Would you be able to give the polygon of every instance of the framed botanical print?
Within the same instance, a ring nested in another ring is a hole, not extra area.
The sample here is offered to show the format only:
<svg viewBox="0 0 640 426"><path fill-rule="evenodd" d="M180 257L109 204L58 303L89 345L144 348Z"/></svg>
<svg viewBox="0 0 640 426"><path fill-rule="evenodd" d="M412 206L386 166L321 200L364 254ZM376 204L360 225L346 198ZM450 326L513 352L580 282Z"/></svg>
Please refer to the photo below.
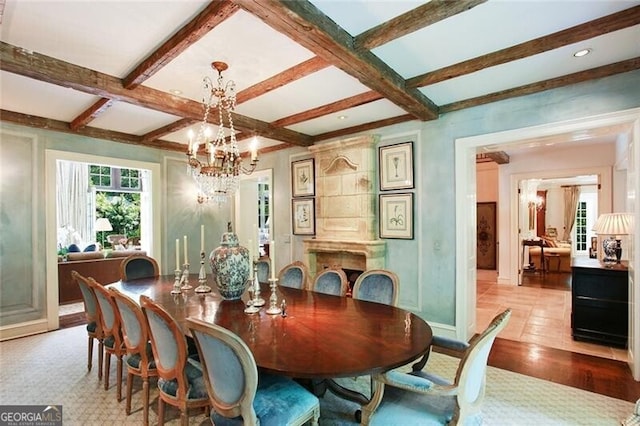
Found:
<svg viewBox="0 0 640 426"><path fill-rule="evenodd" d="M379 213L380 238L407 239L413 239L413 193L402 193L398 194L379 194Z"/></svg>
<svg viewBox="0 0 640 426"><path fill-rule="evenodd" d="M398 144L379 147L380 190L384 191L388 190L409 189L414 187L413 166L413 142L406 142Z"/></svg>
<svg viewBox="0 0 640 426"><path fill-rule="evenodd" d="M292 206L293 234L298 235L315 235L315 198L307 198L305 199L292 199Z"/></svg>
<svg viewBox="0 0 640 426"><path fill-rule="evenodd" d="M292 196L295 197L301 197L314 196L315 194L314 159L306 159L292 162L291 168Z"/></svg>

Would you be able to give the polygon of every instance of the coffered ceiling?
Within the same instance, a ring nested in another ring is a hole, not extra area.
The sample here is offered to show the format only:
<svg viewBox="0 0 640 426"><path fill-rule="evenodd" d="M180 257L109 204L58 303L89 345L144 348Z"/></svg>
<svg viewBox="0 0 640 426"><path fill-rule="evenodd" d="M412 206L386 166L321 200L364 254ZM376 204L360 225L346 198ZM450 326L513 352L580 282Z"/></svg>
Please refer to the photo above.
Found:
<svg viewBox="0 0 640 426"><path fill-rule="evenodd" d="M322 141L409 120L432 121L449 112L634 70L640 68L640 1L459 0L455 1L359 0L268 1L264 0L201 1L159 0L155 1L103 0L92 1L0 0L1 28L0 57L0 118L4 121L121 142L184 152L188 129L196 130L203 111L202 77L216 78L210 62L223 60L230 66L223 76L236 82L238 103L233 120L241 142L258 135L262 152L292 145L308 146ZM575 51L589 49L589 55L574 58Z"/></svg>

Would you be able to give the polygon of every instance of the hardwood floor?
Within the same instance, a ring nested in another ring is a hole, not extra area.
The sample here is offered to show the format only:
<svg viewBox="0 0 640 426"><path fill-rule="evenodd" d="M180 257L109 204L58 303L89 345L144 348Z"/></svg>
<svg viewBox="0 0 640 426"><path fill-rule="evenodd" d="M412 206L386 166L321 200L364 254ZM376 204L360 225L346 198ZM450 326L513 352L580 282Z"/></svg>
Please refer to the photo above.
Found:
<svg viewBox="0 0 640 426"><path fill-rule="evenodd" d="M478 295L477 312L479 327L483 329L493 316L493 312L509 306L513 309L512 321L496 340L489 358L489 365L511 371L632 402L640 399L640 382L634 381L627 361L626 350L572 341L570 323L571 306L570 302L571 274L535 274L525 277L522 286L502 286L497 284L490 274L478 270Z"/></svg>

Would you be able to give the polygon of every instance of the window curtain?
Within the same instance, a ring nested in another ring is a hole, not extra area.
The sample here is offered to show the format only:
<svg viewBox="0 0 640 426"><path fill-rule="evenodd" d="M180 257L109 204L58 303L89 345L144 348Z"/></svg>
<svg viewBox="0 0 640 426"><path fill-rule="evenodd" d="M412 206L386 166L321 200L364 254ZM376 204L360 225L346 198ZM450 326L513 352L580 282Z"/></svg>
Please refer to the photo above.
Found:
<svg viewBox="0 0 640 426"><path fill-rule="evenodd" d="M94 240L93 224L90 220L92 216L89 210L90 195L89 178L89 169L87 164L65 161L58 161L57 168L57 205L58 247L67 247L72 244L84 245Z"/></svg>
<svg viewBox="0 0 640 426"><path fill-rule="evenodd" d="M577 208L579 197L580 190L578 186L565 186L564 189L564 230L563 241L571 241L571 231L574 225Z"/></svg>

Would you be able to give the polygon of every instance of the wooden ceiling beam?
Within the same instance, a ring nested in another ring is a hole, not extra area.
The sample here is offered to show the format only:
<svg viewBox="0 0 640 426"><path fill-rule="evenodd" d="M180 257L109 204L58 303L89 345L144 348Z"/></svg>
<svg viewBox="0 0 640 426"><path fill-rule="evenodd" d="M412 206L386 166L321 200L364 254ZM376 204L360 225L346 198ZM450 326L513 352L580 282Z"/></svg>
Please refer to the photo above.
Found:
<svg viewBox="0 0 640 426"><path fill-rule="evenodd" d="M380 128L392 125L409 121L416 120L416 118L409 114L399 116L376 121L360 125L342 129L313 136L314 142L320 142L331 139L345 136Z"/></svg>
<svg viewBox="0 0 640 426"><path fill-rule="evenodd" d="M102 97L124 102L185 118L201 120L203 108L202 104L192 100L171 95L142 85L130 90L123 87L121 80L115 77L11 45L0 41L0 69L20 75L36 79L48 83L70 88ZM268 123L248 117L233 113L234 126L239 130L248 132L272 139L280 140L294 145L307 146L312 144L311 136L292 131L287 129L274 127ZM211 114L211 123L218 124L216 114Z"/></svg>
<svg viewBox="0 0 640 426"><path fill-rule="evenodd" d="M502 151L498 151L496 152L488 152L483 154L486 155L486 156L496 163L500 165L503 164L508 164L510 160L509 156L506 152Z"/></svg>
<svg viewBox="0 0 640 426"><path fill-rule="evenodd" d="M132 89L138 86L179 55L190 46L196 42L218 25L239 10L237 6L228 0L218 0L212 2L192 20L179 30L169 39L147 57L130 73L123 80L123 86L128 89Z"/></svg>
<svg viewBox="0 0 640 426"><path fill-rule="evenodd" d="M340 111L369 103L383 98L381 95L374 91L370 91L347 98L299 113L274 121L271 124L278 127L284 127L301 122L328 115Z"/></svg>
<svg viewBox="0 0 640 426"><path fill-rule="evenodd" d="M632 59L579 72L522 86L493 93L441 106L440 110L442 114L502 100L515 97L527 95L565 86L576 84L582 82L640 69L640 56Z"/></svg>
<svg viewBox="0 0 640 426"><path fill-rule="evenodd" d="M149 132L141 136L142 141L152 141L160 138L166 135L183 129L192 125L199 121L189 118L185 118L174 122L150 132Z"/></svg>
<svg viewBox="0 0 640 426"><path fill-rule="evenodd" d="M406 81L407 88L413 88L423 87L498 65L538 54L599 36L605 34L640 24L640 6L636 6L571 28L570 28L504 49L484 55L446 67L411 78Z"/></svg>
<svg viewBox="0 0 640 426"><path fill-rule="evenodd" d="M408 89L403 78L386 64L370 52L357 52L353 46L353 38L343 29L321 12L310 2L301 0L294 1L233 0L236 4L257 17L276 30L294 40L320 57L357 79L363 84L382 95L415 117L422 120L438 119L438 107L417 89Z"/></svg>
<svg viewBox="0 0 640 426"><path fill-rule="evenodd" d="M236 98L237 105L242 103L271 91L323 69L331 65L321 58L317 56L294 66L268 79L258 83L237 93Z"/></svg>
<svg viewBox="0 0 640 426"><path fill-rule="evenodd" d="M151 141L143 141L141 137L134 135L86 126L75 130L71 129L69 123L62 121L23 114L5 110L0 110L0 115L3 121L34 128L38 128L47 130L105 140L122 143L136 145L165 150L176 151L180 152L184 150L184 145L168 141L157 140Z"/></svg>
<svg viewBox="0 0 640 426"><path fill-rule="evenodd" d="M107 98L100 98L99 100L73 120L71 121L70 126L71 130L76 130L87 125L87 124L100 115L105 111L112 106L112 100Z"/></svg>
<svg viewBox="0 0 640 426"><path fill-rule="evenodd" d="M354 42L354 48L360 51L373 49L396 39L433 24L466 11L487 1L488 0L460 0L453 2L449 0L433 0L394 18L368 30L355 37Z"/></svg>

